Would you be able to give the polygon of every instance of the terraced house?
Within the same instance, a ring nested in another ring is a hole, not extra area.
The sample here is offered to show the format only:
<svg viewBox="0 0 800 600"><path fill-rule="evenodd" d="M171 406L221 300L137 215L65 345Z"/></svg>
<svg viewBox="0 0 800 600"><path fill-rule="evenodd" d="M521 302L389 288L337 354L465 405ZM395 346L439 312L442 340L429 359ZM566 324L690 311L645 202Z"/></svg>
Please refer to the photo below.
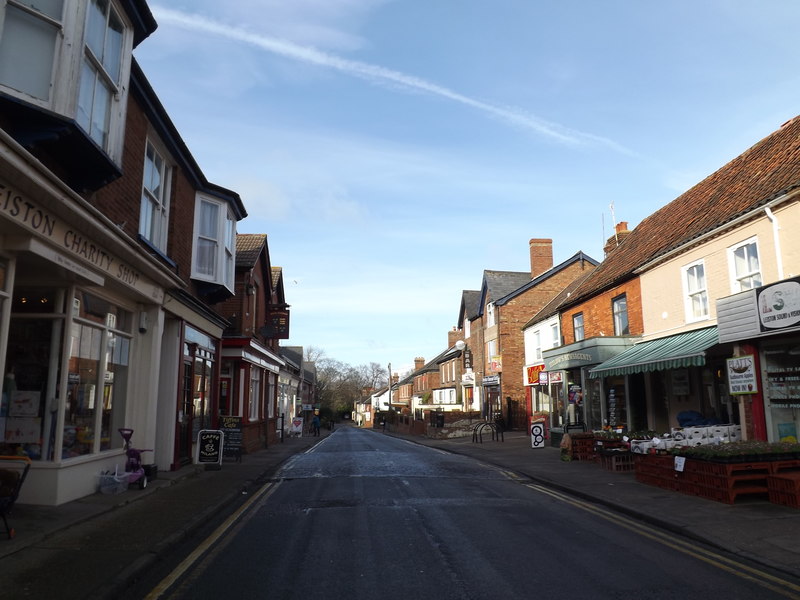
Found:
<svg viewBox="0 0 800 600"><path fill-rule="evenodd" d="M157 26L144 0L57 0L41 3L9 0L0 6L0 337L0 362L5 372L0 421L0 445L3 454L25 454L34 462L19 501L27 503L59 504L96 492L99 473L124 463L120 427L132 428L135 447L153 449L144 459L161 470L176 469L193 459L198 431L218 424L223 336L229 324L217 307L235 292L236 228L247 213L238 193L207 181L132 55L132 49L147 38ZM276 302L268 268L262 276L266 302ZM261 385L265 390L277 383L267 376ZM259 407L258 418L275 416Z"/></svg>

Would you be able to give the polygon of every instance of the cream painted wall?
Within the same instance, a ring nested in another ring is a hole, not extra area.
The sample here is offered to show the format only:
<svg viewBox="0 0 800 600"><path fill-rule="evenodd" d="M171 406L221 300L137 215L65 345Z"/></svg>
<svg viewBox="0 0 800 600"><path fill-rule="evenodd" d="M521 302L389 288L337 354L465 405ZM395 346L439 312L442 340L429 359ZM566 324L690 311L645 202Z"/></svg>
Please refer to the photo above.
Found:
<svg viewBox="0 0 800 600"><path fill-rule="evenodd" d="M739 291L732 288L733 277L728 252L730 248L753 237L757 239L763 285L800 275L800 236L795 232L800 226L800 202L793 201L773 210L779 226L779 244L783 265L783 276L779 276L778 269L777 248L772 224L763 211L758 219L726 232L667 260L640 274L645 338L661 337L697 328L716 325L716 299L728 296ZM682 269L699 260L704 260L706 282L709 300L709 314L708 319L688 321L685 303L685 293Z"/></svg>

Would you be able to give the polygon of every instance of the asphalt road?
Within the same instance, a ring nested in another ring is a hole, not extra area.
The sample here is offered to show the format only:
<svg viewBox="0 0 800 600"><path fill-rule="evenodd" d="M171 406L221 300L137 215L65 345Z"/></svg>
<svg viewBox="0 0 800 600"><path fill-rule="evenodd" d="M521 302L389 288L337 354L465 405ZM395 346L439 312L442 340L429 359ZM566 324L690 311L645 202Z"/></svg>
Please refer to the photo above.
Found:
<svg viewBox="0 0 800 600"><path fill-rule="evenodd" d="M140 597L183 599L255 598L312 600L318 598L436 599L603 598L689 599L715 597L730 599L798 598L797 594L763 571L752 572L733 559L586 502L570 498L470 459L357 428L341 428L306 453L293 457L228 524L215 532L182 562L170 566L170 574L158 574L159 582L146 582L150 592Z"/></svg>

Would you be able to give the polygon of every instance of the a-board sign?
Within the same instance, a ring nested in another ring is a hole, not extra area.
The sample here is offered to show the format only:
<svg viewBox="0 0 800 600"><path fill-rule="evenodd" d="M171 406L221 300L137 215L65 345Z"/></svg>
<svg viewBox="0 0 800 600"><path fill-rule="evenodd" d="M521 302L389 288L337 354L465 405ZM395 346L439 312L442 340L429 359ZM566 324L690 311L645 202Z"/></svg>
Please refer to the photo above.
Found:
<svg viewBox="0 0 800 600"><path fill-rule="evenodd" d="M221 416L219 419L220 430L224 432L224 440L223 453L227 456L235 456L240 461L241 455L243 438L242 431L242 417L238 416Z"/></svg>
<svg viewBox="0 0 800 600"><path fill-rule="evenodd" d="M196 463L210 465L216 464L221 465L223 453L224 433L220 430L199 430L198 435L196 453Z"/></svg>

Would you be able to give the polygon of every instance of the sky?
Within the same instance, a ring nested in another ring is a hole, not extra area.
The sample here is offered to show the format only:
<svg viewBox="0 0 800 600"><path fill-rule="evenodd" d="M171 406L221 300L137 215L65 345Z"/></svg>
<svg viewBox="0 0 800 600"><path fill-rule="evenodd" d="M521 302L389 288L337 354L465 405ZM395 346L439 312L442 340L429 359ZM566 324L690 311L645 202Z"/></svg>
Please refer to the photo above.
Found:
<svg viewBox="0 0 800 600"><path fill-rule="evenodd" d="M430 360L447 348L447 334L457 323L462 291L480 289L484 270L530 271L529 239L551 238L556 265L581 251L599 261L616 222L628 222L630 228L800 113L800 46L796 42L800 5L796 0L410 0L150 0L149 6L160 26L133 53L209 182L239 192L249 215L237 224L239 233L267 233L271 265L283 268L286 300L291 306L291 337L284 345L315 347L327 357L354 366L376 363L402 371L418 357Z"/></svg>

